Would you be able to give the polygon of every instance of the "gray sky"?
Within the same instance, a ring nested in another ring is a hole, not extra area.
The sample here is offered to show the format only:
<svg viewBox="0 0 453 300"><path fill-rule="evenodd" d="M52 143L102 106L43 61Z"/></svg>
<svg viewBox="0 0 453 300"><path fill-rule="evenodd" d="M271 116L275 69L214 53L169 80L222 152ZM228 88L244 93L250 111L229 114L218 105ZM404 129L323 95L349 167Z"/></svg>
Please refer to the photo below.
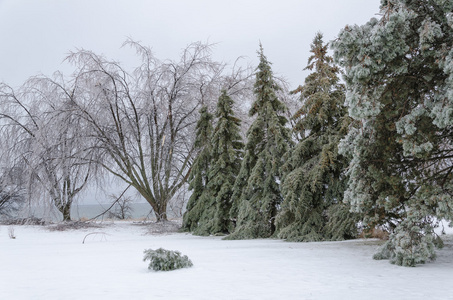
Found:
<svg viewBox="0 0 453 300"><path fill-rule="evenodd" d="M27 0L0 0L0 80L14 86L19 85L30 76L40 74L50 75L57 70L63 70L67 74L71 69L63 60L69 51L81 48L104 54L109 58L121 61L128 67L132 67L130 57L134 55L131 49L121 48L122 43L129 37L151 47L159 59L177 59L181 49L191 42L200 41L215 43L214 54L215 59L233 63L237 57L243 56L255 66L257 62L256 51L261 40L266 55L273 64L274 72L288 79L293 87L303 83L304 78L307 74L302 72L307 62L311 42L316 32L321 31L324 35L324 42L334 39L345 25L363 24L377 14L380 0L231 0L225 1L205 0Z"/></svg>

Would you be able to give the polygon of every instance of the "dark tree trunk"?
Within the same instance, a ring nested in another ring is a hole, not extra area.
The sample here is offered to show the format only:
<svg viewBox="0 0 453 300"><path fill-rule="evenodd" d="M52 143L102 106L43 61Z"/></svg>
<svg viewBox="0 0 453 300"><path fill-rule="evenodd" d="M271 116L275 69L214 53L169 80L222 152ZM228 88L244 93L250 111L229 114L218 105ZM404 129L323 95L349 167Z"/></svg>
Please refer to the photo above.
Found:
<svg viewBox="0 0 453 300"><path fill-rule="evenodd" d="M71 217L70 213L71 209L71 204L66 204L65 206L64 204L60 210L63 216L63 220L64 222L69 221L71 221Z"/></svg>
<svg viewBox="0 0 453 300"><path fill-rule="evenodd" d="M168 220L167 215L167 202L165 202L157 205L155 209L154 207L154 211L156 218L157 222L164 222Z"/></svg>

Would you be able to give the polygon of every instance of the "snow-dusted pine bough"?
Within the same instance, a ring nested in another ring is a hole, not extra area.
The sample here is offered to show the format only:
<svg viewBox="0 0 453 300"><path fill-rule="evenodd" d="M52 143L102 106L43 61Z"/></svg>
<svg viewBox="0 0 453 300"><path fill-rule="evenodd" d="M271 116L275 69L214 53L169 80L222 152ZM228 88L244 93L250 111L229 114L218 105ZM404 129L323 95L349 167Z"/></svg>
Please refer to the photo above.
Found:
<svg viewBox="0 0 453 300"><path fill-rule="evenodd" d="M166 250L162 248L156 250L148 249L144 251L145 257L144 255L143 261L150 261L148 268L156 271L169 271L184 268L192 267L194 265L191 261L186 255L182 255L181 252L177 251Z"/></svg>

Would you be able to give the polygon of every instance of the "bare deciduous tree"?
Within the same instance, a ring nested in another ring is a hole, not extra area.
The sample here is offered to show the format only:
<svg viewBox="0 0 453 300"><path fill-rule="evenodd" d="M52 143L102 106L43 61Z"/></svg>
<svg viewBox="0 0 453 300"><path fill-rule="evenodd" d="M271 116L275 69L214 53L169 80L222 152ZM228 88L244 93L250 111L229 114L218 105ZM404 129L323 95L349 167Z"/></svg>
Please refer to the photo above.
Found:
<svg viewBox="0 0 453 300"><path fill-rule="evenodd" d="M71 106L75 89L66 87L62 75L57 72L54 78L39 77L31 78L16 92L11 88L5 85L0 86L0 98L2 109L0 114L3 137L11 140L8 142L10 155L15 157L14 161L19 161L24 165L28 175L28 193L30 198L44 198L48 197L62 215L64 221L70 220L70 209L77 195L87 184L94 166L92 156L93 152L88 150L86 135L83 130L82 120L76 117Z"/></svg>
<svg viewBox="0 0 453 300"><path fill-rule="evenodd" d="M13 214L19 210L24 201L24 197L23 188L19 185L8 180L7 175L6 177L4 173L0 178L0 218L5 217L9 217Z"/></svg>
<svg viewBox="0 0 453 300"><path fill-rule="evenodd" d="M186 181L194 154L194 127L200 105L204 104L213 107L222 87L239 91L246 88L239 83L245 80L240 71L230 77L223 76L224 65L211 60L209 45L198 43L189 45L182 53L180 61L160 61L154 57L150 49L132 41L125 43L134 48L142 60L142 64L132 73L126 72L119 64L94 53L82 50L72 54L67 58L78 67L74 80L80 88L82 85L84 90L77 93L78 97L71 99L79 111L79 117L89 124L93 136L99 141L100 164L107 170L135 188L152 207L158 221L167 220L167 205L170 200Z"/></svg>
<svg viewBox="0 0 453 300"><path fill-rule="evenodd" d="M108 216L111 218L123 220L127 219L131 217L133 212L131 205L134 201L131 197L127 196L118 197L114 195L111 195L110 199L111 198L115 200L115 204L109 212Z"/></svg>
<svg viewBox="0 0 453 300"><path fill-rule="evenodd" d="M23 179L24 171L24 167L23 163L13 161L9 150L10 144L10 140L8 137L8 130L5 130L5 126L0 126L0 135L2 138L2 142L0 148L0 218L11 218L17 213L25 202L25 182Z"/></svg>

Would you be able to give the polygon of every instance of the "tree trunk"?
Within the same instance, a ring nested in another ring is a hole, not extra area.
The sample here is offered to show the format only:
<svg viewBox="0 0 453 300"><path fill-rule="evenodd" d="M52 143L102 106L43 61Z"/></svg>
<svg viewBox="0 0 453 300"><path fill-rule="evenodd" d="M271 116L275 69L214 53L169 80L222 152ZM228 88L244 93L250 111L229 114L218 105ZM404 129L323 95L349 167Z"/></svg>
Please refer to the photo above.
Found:
<svg viewBox="0 0 453 300"><path fill-rule="evenodd" d="M168 220L167 217L167 211L166 213L167 207L167 203L166 201L162 201L165 203L160 203L154 208L154 212L156 217L157 222L164 222Z"/></svg>
<svg viewBox="0 0 453 300"><path fill-rule="evenodd" d="M60 210L60 211L63 215L63 220L64 222L69 221L71 221L70 210L71 212L71 205L69 204L65 204L67 205L63 205L61 209Z"/></svg>

